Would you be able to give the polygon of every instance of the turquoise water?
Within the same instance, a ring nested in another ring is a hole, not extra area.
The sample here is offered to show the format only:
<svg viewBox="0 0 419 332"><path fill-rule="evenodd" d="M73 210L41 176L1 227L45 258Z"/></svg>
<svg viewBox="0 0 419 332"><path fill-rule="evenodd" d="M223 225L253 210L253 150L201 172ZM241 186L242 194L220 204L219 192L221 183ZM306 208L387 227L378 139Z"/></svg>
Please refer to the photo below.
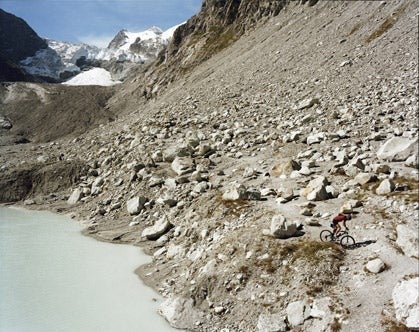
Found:
<svg viewBox="0 0 419 332"><path fill-rule="evenodd" d="M161 300L153 290L145 286L134 273L135 268L151 260L138 248L131 246L102 243L80 234L81 226L69 218L46 212L39 212L0 207L0 332L7 332L85 332L174 331L155 311Z"/></svg>

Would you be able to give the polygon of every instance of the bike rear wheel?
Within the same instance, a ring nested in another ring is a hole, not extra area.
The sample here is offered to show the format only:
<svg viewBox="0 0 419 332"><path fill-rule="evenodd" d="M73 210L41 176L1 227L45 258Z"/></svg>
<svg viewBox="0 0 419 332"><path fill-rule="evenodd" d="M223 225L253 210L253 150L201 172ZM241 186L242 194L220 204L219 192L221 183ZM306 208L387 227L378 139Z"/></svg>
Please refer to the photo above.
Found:
<svg viewBox="0 0 419 332"><path fill-rule="evenodd" d="M355 243L355 239L353 237L349 235L346 235L341 238L340 243L344 248L348 248L354 245Z"/></svg>
<svg viewBox="0 0 419 332"><path fill-rule="evenodd" d="M333 240L333 233L331 231L327 230L323 230L320 234L320 237L321 241L325 242L329 242Z"/></svg>

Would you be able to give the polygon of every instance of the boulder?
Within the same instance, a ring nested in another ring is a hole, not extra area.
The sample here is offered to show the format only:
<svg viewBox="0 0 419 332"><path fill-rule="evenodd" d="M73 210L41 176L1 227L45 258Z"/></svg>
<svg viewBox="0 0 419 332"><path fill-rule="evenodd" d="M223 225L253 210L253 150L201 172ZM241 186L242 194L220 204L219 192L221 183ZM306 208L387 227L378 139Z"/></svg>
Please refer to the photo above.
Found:
<svg viewBox="0 0 419 332"><path fill-rule="evenodd" d="M171 167L179 177L180 176L193 172L195 170L195 166L194 162L192 158L184 157L176 157L173 161L171 165Z"/></svg>
<svg viewBox="0 0 419 332"><path fill-rule="evenodd" d="M372 273L377 274L385 270L386 266L384 262L379 258L377 258L368 262L365 267L368 271Z"/></svg>
<svg viewBox="0 0 419 332"><path fill-rule="evenodd" d="M355 176L354 180L360 185L362 185L373 182L377 180L377 178L374 174L362 172Z"/></svg>
<svg viewBox="0 0 419 332"><path fill-rule="evenodd" d="M281 215L277 215L272 218L270 227L270 231L271 235L277 238L282 239L286 239L292 237L296 235L298 230L297 231L298 226L296 222L292 222L286 221L285 217Z"/></svg>
<svg viewBox="0 0 419 332"><path fill-rule="evenodd" d="M419 161L418 154L413 154L415 155L412 155L406 159L405 164L406 166L415 168L419 168Z"/></svg>
<svg viewBox="0 0 419 332"><path fill-rule="evenodd" d="M145 197L141 197L137 196L127 201L127 210L130 215L135 215L139 213L143 208L147 200Z"/></svg>
<svg viewBox="0 0 419 332"><path fill-rule="evenodd" d="M242 200L247 199L247 189L244 185L234 182L235 183L231 183L227 189L223 194L222 199L227 201Z"/></svg>
<svg viewBox="0 0 419 332"><path fill-rule="evenodd" d="M274 314L264 313L263 313L259 315L259 316L257 324L257 331L260 332L277 332L288 331L288 329L287 325L285 321L285 317L278 313Z"/></svg>
<svg viewBox="0 0 419 332"><path fill-rule="evenodd" d="M202 320L203 316L199 311L194 308L194 303L193 299L189 299L182 297L174 297L166 300L161 304L158 310L159 314L163 316L169 323L172 326L178 329L195 330L196 325L194 324L198 321Z"/></svg>
<svg viewBox="0 0 419 332"><path fill-rule="evenodd" d="M418 235L417 230L413 227L411 228L405 225L398 225L396 229L397 233L397 237L396 244L403 250L404 254L410 257L414 257L419 258L418 247Z"/></svg>
<svg viewBox="0 0 419 332"><path fill-rule="evenodd" d="M144 229L142 233L142 237L146 237L149 240L156 240L161 236L167 232L172 226L170 222L166 218L162 218L158 220L157 220L153 226Z"/></svg>
<svg viewBox="0 0 419 332"><path fill-rule="evenodd" d="M390 193L395 189L395 185L393 181L390 179L384 179L377 188L376 190L376 194L379 195L385 195Z"/></svg>
<svg viewBox="0 0 419 332"><path fill-rule="evenodd" d="M293 327L303 324L305 320L309 317L310 309L305 301L297 301L289 303L286 309L287 317L289 324Z"/></svg>
<svg viewBox="0 0 419 332"><path fill-rule="evenodd" d="M83 196L84 196L82 190L78 188L74 190L70 196L67 201L68 204L73 205L80 201Z"/></svg>
<svg viewBox="0 0 419 332"><path fill-rule="evenodd" d="M301 167L300 163L294 160L291 159L283 163L276 165L271 169L270 174L271 176L275 176L275 177L283 175L287 175L291 174L292 171L301 169Z"/></svg>
<svg viewBox="0 0 419 332"><path fill-rule="evenodd" d="M395 310L397 320L403 323L410 329L414 330L419 329L419 277L415 277L410 279L404 278L397 283L393 290L392 295L393 303Z"/></svg>
<svg viewBox="0 0 419 332"><path fill-rule="evenodd" d="M306 188L304 188L301 192L301 196L306 196L307 200L312 201L318 201L325 200L331 197L327 190L327 184L329 183L327 179L323 176L319 176L310 181Z"/></svg>
<svg viewBox="0 0 419 332"><path fill-rule="evenodd" d="M393 137L384 143L379 149L377 153L378 158L390 161L405 161L411 154L417 150L417 139L413 140L405 137Z"/></svg>
<svg viewBox="0 0 419 332"><path fill-rule="evenodd" d="M318 133L311 135L308 136L306 142L309 146L310 145L314 144L319 143L324 140L326 139L325 133L321 132L322 133Z"/></svg>

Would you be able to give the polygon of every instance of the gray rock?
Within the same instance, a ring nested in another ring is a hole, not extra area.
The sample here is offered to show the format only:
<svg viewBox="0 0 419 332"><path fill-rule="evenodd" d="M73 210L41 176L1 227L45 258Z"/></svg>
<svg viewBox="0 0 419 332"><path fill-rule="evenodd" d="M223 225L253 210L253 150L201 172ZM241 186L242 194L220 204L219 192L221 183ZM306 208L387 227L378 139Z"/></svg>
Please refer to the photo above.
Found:
<svg viewBox="0 0 419 332"><path fill-rule="evenodd" d="M417 154L413 154L415 155L412 155L406 159L405 164L406 166L415 168L419 168L419 158Z"/></svg>
<svg viewBox="0 0 419 332"><path fill-rule="evenodd" d="M74 190L70 196L67 201L68 204L73 205L79 202L83 197L83 193L81 189L78 188Z"/></svg>
<svg viewBox="0 0 419 332"><path fill-rule="evenodd" d="M157 220L153 226L144 229L142 233L142 237L144 237L148 239L149 240L155 240L157 239L168 231L172 226L170 222L169 222L167 218L162 218Z"/></svg>
<svg viewBox="0 0 419 332"><path fill-rule="evenodd" d="M296 222L292 222L286 221L285 217L281 215L277 215L272 218L270 227L270 231L271 235L277 238L282 239L286 239L294 236L297 234L297 230L298 224L297 226Z"/></svg>
<svg viewBox="0 0 419 332"><path fill-rule="evenodd" d="M246 199L250 200L254 200L256 201L261 200L261 193L258 189L252 188L250 188L246 190Z"/></svg>
<svg viewBox="0 0 419 332"><path fill-rule="evenodd" d="M390 174L391 170L390 166L389 166L385 164L375 164L373 165L372 166L372 171L377 174L381 173L386 174Z"/></svg>
<svg viewBox="0 0 419 332"><path fill-rule="evenodd" d="M390 179L384 179L377 188L376 190L376 194L379 195L385 195L390 193L395 189L395 185L393 181Z"/></svg>
<svg viewBox="0 0 419 332"><path fill-rule="evenodd" d="M303 324L305 320L309 317L309 308L306 303L305 301L297 301L289 303L286 309L287 317L289 324L293 327Z"/></svg>
<svg viewBox="0 0 419 332"><path fill-rule="evenodd" d="M195 325L196 322L202 320L203 316L199 311L194 308L193 300L180 297L174 297L166 300L161 304L158 311L169 323L172 326L179 329L183 329L194 330L196 326Z"/></svg>
<svg viewBox="0 0 419 332"><path fill-rule="evenodd" d="M13 125L10 119L6 118L7 117L0 116L0 129L10 130L13 126Z"/></svg>
<svg viewBox="0 0 419 332"><path fill-rule="evenodd" d="M135 215L139 213L143 208L147 200L145 197L141 197L137 196L127 201L127 210L130 215Z"/></svg>
<svg viewBox="0 0 419 332"><path fill-rule="evenodd" d="M373 182L377 180L377 178L374 174L370 173L366 173L362 172L364 173L359 173L359 174L355 176L354 180L360 185L362 185Z"/></svg>
<svg viewBox="0 0 419 332"><path fill-rule="evenodd" d="M327 190L326 186L322 185L321 187L318 187L314 189L306 196L307 200L312 201L321 201L329 199L331 197Z"/></svg>
<svg viewBox="0 0 419 332"><path fill-rule="evenodd" d="M409 278L405 277L397 283L393 290L392 295L393 303L395 310L397 320L403 323L410 329L414 330L419 329L419 277Z"/></svg>
<svg viewBox="0 0 419 332"><path fill-rule="evenodd" d="M324 140L325 140L325 133L321 132L322 133L319 133L311 135L308 136L307 139L306 143L309 145L310 145L314 144L319 143Z"/></svg>
<svg viewBox="0 0 419 332"><path fill-rule="evenodd" d="M369 272L377 274L385 270L386 266L384 262L379 258L377 258L368 262L365 267Z"/></svg>
<svg viewBox="0 0 419 332"><path fill-rule="evenodd" d="M377 153L377 157L381 159L392 161L405 161L413 152L417 150L417 139L413 140L403 137L393 137L384 143L379 149Z"/></svg>
<svg viewBox="0 0 419 332"><path fill-rule="evenodd" d="M198 183L193 189L193 192L198 193L204 193L208 188L208 183L206 182L202 182Z"/></svg>
<svg viewBox="0 0 419 332"><path fill-rule="evenodd" d="M232 201L236 200L247 199L247 189L244 185L237 183L231 183L227 189L223 194L222 199L228 201Z"/></svg>
<svg viewBox="0 0 419 332"><path fill-rule="evenodd" d="M319 104L320 102L318 98L308 98L299 102L296 108L300 110L310 108L316 104Z"/></svg>
<svg viewBox="0 0 419 332"><path fill-rule="evenodd" d="M172 168L178 176L181 176L186 174L191 173L195 170L195 165L193 159L185 157L176 157L173 161L171 165Z"/></svg>
<svg viewBox="0 0 419 332"><path fill-rule="evenodd" d="M413 227L409 227L406 225L398 225L396 228L397 233L397 237L396 244L403 250L404 254L410 257L414 257L419 258L418 248L418 235L417 230Z"/></svg>
<svg viewBox="0 0 419 332"><path fill-rule="evenodd" d="M263 313L259 315L259 316L257 324L257 331L260 332L280 332L287 331L288 329L284 316L280 314L273 314Z"/></svg>

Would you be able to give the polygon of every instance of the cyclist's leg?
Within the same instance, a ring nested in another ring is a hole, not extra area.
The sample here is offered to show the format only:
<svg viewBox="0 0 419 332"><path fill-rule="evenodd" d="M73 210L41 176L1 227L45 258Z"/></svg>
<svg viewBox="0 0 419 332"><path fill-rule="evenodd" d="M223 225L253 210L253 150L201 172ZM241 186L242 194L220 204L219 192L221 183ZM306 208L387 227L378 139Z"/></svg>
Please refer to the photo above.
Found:
<svg viewBox="0 0 419 332"><path fill-rule="evenodd" d="M339 223L338 222L335 226L335 231L334 236L336 237L339 233L341 231L341 227Z"/></svg>

